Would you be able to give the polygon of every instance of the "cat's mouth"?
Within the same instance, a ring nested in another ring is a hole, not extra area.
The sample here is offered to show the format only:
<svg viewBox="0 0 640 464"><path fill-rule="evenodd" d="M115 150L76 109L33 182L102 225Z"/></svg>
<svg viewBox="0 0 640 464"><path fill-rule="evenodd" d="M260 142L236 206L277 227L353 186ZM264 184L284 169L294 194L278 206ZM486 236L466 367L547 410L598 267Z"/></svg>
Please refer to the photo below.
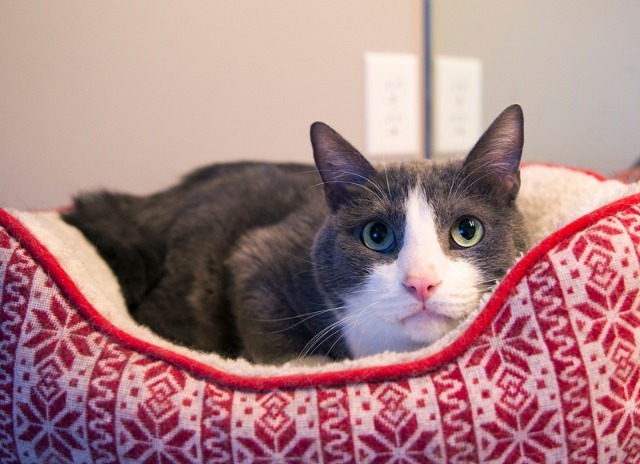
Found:
<svg viewBox="0 0 640 464"><path fill-rule="evenodd" d="M413 306L409 313L403 316L401 316L398 322L402 325L413 324L417 322L426 322L431 321L450 322L455 321L458 319L457 315L449 314L444 314L424 304Z"/></svg>

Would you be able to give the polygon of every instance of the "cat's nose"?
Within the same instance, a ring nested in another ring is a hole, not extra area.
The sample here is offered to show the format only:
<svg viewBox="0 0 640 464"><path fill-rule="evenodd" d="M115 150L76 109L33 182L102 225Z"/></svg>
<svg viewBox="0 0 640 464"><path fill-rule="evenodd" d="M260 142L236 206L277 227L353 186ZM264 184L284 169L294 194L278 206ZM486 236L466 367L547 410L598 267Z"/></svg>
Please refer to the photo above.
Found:
<svg viewBox="0 0 640 464"><path fill-rule="evenodd" d="M409 293L417 299L424 302L430 297L441 282L441 279L436 275L419 275L409 274L404 278L403 284Z"/></svg>

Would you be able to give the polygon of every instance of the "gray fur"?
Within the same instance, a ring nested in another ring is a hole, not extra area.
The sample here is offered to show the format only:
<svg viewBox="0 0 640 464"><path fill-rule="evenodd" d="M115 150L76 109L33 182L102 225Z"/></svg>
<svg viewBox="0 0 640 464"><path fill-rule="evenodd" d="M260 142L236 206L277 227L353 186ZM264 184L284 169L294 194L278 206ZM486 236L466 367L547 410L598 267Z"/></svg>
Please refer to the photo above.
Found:
<svg viewBox="0 0 640 464"><path fill-rule="evenodd" d="M481 270L487 288L501 277L527 245L524 222L514 203L519 186L518 168L522 146L522 112L514 105L501 114L466 159L441 163L416 161L375 169L345 140L325 124L314 123L311 135L318 174L312 166L288 164L244 163L211 166L192 173L177 186L150 196L140 197L104 192L77 197L75 210L65 215L65 220L82 231L116 272L132 316L164 337L187 346L232 357L242 356L257 362L279 363L305 353L336 359L351 357L339 327L344 295L357 288L376 265L393 260L397 253L378 254L361 245L361 228L372 219L383 219L394 228L400 248L405 215L404 206L409 190L419 184L437 215L437 228L443 250L454 259L472 260ZM450 241L449 232L453 220L471 213L484 223L487 236L473 248L459 249Z"/></svg>

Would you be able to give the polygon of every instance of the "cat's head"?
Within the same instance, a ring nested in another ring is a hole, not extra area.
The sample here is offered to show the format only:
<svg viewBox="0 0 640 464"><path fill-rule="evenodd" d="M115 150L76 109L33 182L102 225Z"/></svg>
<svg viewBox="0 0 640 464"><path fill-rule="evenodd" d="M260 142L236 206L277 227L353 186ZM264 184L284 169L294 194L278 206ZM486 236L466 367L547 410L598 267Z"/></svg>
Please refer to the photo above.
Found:
<svg viewBox="0 0 640 464"><path fill-rule="evenodd" d="M430 344L452 329L478 305L481 295L501 278L527 246L526 228L515 204L520 184L519 167L523 143L523 115L519 105L513 105L500 114L465 159L435 162L425 160L408 162L375 168L350 144L326 124L315 123L310 130L316 164L323 181L327 204L331 213L316 238L313 251L317 283L339 317L342 332L352 353L356 357L386 351L406 351Z"/></svg>

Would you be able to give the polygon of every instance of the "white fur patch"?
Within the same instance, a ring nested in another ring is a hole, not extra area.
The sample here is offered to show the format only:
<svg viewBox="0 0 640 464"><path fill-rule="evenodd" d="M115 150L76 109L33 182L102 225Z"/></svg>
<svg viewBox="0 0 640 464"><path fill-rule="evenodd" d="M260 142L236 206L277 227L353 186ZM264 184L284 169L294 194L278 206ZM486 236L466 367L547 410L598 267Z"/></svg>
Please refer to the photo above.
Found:
<svg viewBox="0 0 640 464"><path fill-rule="evenodd" d="M346 315L342 322L346 341L354 356L359 357L387 351L399 352L416 349L432 343L457 326L461 320L477 305L479 296L477 285L480 279L478 271L469 263L462 260L454 260L444 252L440 243L432 209L417 186L410 194L406 202L406 218L403 243L396 261L375 268L363 286L353 292L346 300ZM434 284L427 298L423 302L406 284L409 275L418 280L425 279Z"/></svg>

